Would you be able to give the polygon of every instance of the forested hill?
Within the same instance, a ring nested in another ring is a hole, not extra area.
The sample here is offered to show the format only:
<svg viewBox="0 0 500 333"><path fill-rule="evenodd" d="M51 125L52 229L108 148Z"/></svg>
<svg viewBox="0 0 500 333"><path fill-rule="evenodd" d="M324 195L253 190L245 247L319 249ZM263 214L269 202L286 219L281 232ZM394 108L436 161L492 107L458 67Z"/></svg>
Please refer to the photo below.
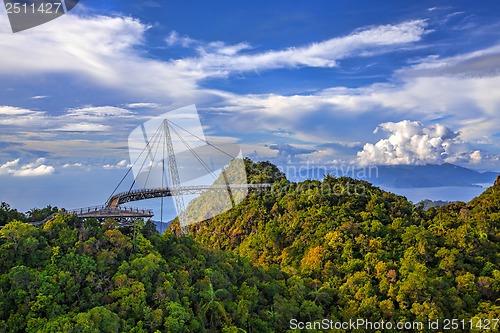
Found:
<svg viewBox="0 0 500 333"><path fill-rule="evenodd" d="M403 197L385 192L363 181L328 176L322 181L307 181L297 184L288 182L279 176L272 189L262 194L252 193L236 208L192 228L195 239L208 247L232 251L242 256L250 258L253 263L269 267L275 266L294 276L318 280L318 290L334 290L335 308L325 307L319 296L309 299L323 309L317 313L334 316L382 318L386 319L469 318L479 314L499 317L500 277L500 182L469 203L453 203L440 208L432 208L426 211L413 205ZM251 180L257 178L261 170L269 170L269 166L246 161ZM291 303L291 307L297 306L301 303ZM299 293L307 300L307 295Z"/></svg>
<svg viewBox="0 0 500 333"><path fill-rule="evenodd" d="M336 321L361 318L373 321L406 322L450 318L474 320L474 332L484 331L484 320L500 318L500 232L500 182L469 203L455 203L425 211L399 196L382 191L366 182L343 178L326 177L323 181L309 181L298 184L290 183L271 163L255 163L245 160L250 182L274 182L273 188L262 192L254 191L237 207L213 219L193 226L191 236L177 236L171 230L159 236L152 222L138 223L132 228L119 228L114 220L108 220L102 225L95 220L81 221L74 216L62 215L38 227L18 221L50 213L53 207L23 215L3 204L0 211L7 224L0 231L0 332L118 332L223 332L227 333L260 332L290 332L290 319L306 322L327 318Z"/></svg>
<svg viewBox="0 0 500 333"><path fill-rule="evenodd" d="M83 223L75 217L62 215L39 227L13 220L0 230L0 332L69 333L225 332L230 333L253 332L283 332L288 328L291 316L297 314L288 310L296 284L309 293L313 291L313 287L301 280L295 281L288 275L276 269L266 269L251 264L248 259L202 247L190 237L178 236L168 232L160 236L152 223L138 224L133 228L117 228L117 223L110 219L102 225L93 219ZM310 317L308 310L298 318L305 319ZM309 303L299 303L306 310Z"/></svg>

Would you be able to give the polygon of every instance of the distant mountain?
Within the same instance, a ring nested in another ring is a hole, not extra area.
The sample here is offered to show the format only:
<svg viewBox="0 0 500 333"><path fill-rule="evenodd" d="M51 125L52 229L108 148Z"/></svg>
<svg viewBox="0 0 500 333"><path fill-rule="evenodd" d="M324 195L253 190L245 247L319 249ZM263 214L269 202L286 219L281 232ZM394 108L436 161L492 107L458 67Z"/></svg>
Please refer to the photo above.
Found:
<svg viewBox="0 0 500 333"><path fill-rule="evenodd" d="M396 188L431 187L456 186L461 186L465 187L472 186L480 186L477 184L493 184L498 174L495 172L480 172L448 163L438 165L407 165L379 166L366 173L364 176L362 172L357 172L358 178L368 181L376 185L381 185Z"/></svg>
<svg viewBox="0 0 500 333"><path fill-rule="evenodd" d="M375 185L396 188L410 188L433 187L456 186L466 187L479 186L478 184L485 184L492 185L498 173L496 172L480 172L463 167L447 163L439 165L430 164L424 165L404 165L374 166L363 168L356 168L351 166L334 168L316 167L305 168L296 170L292 168L292 172L287 172L287 178L293 181L303 181L307 179L321 180L328 174L338 177L345 176L356 179L365 180Z"/></svg>
<svg viewBox="0 0 500 333"><path fill-rule="evenodd" d="M437 208L438 207L442 207L447 205L450 204L450 201L436 200L433 201L433 200L426 199L421 201L416 204L417 206L421 206L423 210L427 210L433 207Z"/></svg>
<svg viewBox="0 0 500 333"><path fill-rule="evenodd" d="M153 223L155 224L156 228L161 234L167 230L170 225L173 221L174 220L166 221L161 222L163 221L152 220Z"/></svg>

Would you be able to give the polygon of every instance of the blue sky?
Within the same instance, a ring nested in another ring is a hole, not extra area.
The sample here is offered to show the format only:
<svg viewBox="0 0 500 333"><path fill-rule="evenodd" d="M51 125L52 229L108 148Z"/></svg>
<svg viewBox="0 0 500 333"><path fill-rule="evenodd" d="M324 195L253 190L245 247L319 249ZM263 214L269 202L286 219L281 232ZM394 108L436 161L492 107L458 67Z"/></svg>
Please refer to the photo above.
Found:
<svg viewBox="0 0 500 333"><path fill-rule="evenodd" d="M136 126L168 110L196 103L208 140L238 143L246 155L283 165L313 163L329 165L412 164L449 162L480 170L500 170L500 22L498 1L422 1L415 2L374 1L237 1L82 1L71 13L38 27L12 35L4 9L0 10L0 193L0 199L22 210L49 204L70 208L103 203L126 170L128 162L127 137Z"/></svg>

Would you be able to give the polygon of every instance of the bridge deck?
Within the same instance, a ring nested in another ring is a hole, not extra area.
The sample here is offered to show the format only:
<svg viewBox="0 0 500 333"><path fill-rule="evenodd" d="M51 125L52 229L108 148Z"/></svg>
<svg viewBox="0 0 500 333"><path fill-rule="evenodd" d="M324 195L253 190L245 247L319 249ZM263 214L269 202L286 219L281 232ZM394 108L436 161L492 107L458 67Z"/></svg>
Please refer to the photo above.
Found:
<svg viewBox="0 0 500 333"><path fill-rule="evenodd" d="M145 189L140 189L116 194L109 198L106 204L107 207L112 208L120 207L120 205L128 202L144 200L155 198L173 196L172 188L168 188ZM179 189L180 194L185 195L198 194L215 191L215 192L226 191L229 189L233 192L243 190L268 188L272 186L272 184L237 184L223 185L216 184L212 185L192 186L184 186Z"/></svg>
<svg viewBox="0 0 500 333"><path fill-rule="evenodd" d="M121 206L120 205L124 203L149 199L154 198L172 196L173 194L171 188L158 188L156 189L142 189L120 193L113 196L109 199L105 205L88 207L64 211L52 214L42 221L29 223L35 225L44 224L58 214L62 214L69 215L74 214L80 218L93 218L102 219L113 218L125 220L129 220L137 218L149 218L154 215L153 210ZM218 185L207 186L184 186L179 189L180 194L186 195L195 194L199 194L212 191L228 191L229 188L232 191L269 188L273 184L240 184Z"/></svg>
<svg viewBox="0 0 500 333"><path fill-rule="evenodd" d="M68 214L76 214L77 217L82 218L148 218L154 216L152 210L146 209L127 207L121 207L93 206L95 207L90 207L73 210L68 212Z"/></svg>

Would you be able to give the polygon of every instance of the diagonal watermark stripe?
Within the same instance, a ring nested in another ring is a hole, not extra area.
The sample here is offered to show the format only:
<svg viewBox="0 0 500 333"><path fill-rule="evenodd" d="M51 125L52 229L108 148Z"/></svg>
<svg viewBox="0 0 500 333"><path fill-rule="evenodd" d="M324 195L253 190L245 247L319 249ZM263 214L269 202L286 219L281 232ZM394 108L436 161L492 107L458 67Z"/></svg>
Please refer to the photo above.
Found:
<svg viewBox="0 0 500 333"><path fill-rule="evenodd" d="M35 27L53 20L65 14L74 8L78 4L79 0L3 0L13 33L23 31Z"/></svg>
<svg viewBox="0 0 500 333"><path fill-rule="evenodd" d="M231 143L219 143L215 146L206 140L200 118L195 105L191 105L164 113L143 123L131 132L128 142L131 166L134 177L134 186L138 191L130 191L115 200L118 205L126 196L135 199L143 199L166 196L172 196L180 223L181 228L213 217L233 207L240 202L247 196L249 187L241 150L239 146Z"/></svg>

